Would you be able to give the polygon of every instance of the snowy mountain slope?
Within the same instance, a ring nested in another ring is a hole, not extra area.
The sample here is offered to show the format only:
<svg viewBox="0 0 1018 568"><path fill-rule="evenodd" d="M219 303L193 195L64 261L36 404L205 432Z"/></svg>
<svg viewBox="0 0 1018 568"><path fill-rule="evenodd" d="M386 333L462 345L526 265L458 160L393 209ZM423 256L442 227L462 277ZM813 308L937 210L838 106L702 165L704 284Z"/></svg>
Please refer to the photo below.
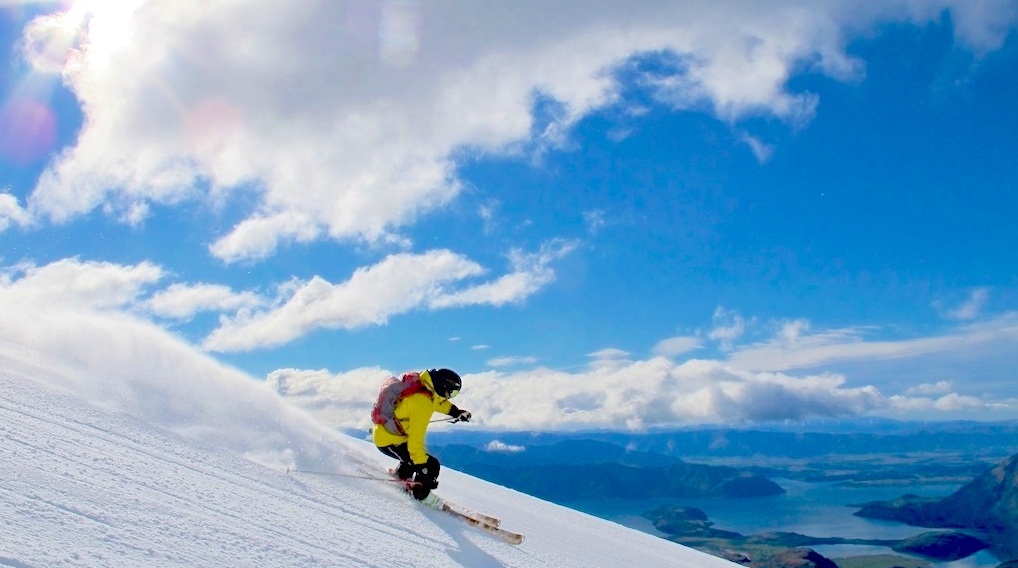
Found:
<svg viewBox="0 0 1018 568"><path fill-rule="evenodd" d="M415 505L385 482L353 477L291 473L263 458L290 456L294 466L358 476L376 476L388 462L368 443L320 429L283 403L250 404L272 393L256 382L232 383L234 405L219 400L214 424L187 422L208 415L190 408L179 391L169 405L163 392L136 385L119 393L132 392L130 403L92 398L109 387L83 389L82 385L100 386L104 377L69 381L58 365L48 366L5 343L0 348L0 566L23 567L68 566L379 566L548 566L571 567L668 566L723 568L732 564L687 548L451 471L444 471L440 493L455 502L502 517L505 526L528 535L522 546L509 546L440 513ZM254 430L272 441L259 447L258 438L234 430L262 424ZM189 389L194 407L211 405L198 390ZM206 378L212 391L222 387L215 376ZM276 425L278 431L268 435L266 425Z"/></svg>

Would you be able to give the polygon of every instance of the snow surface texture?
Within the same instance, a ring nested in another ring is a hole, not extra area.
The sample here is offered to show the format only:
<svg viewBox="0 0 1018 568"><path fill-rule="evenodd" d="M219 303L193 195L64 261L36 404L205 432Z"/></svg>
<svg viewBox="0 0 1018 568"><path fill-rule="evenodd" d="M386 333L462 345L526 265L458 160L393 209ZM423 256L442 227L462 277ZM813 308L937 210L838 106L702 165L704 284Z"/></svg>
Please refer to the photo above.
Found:
<svg viewBox="0 0 1018 568"><path fill-rule="evenodd" d="M211 363L201 381L182 376L170 384L72 371L10 342L0 344L0 566L177 567L401 566L622 567L632 566L730 568L733 564L662 539L562 507L446 469L439 493L458 504L501 517L505 528L527 535L521 546L510 546L439 512L417 505L386 482L352 476L379 476L390 463L368 443L325 430L257 382ZM288 472L286 468L338 472L352 477Z"/></svg>

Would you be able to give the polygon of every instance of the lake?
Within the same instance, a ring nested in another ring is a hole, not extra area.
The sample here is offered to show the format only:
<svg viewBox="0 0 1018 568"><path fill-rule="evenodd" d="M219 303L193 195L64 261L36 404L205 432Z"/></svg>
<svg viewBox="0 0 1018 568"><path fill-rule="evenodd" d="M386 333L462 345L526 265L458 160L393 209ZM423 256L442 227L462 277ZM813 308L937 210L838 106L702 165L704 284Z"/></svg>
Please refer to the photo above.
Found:
<svg viewBox="0 0 1018 568"><path fill-rule="evenodd" d="M745 534L773 531L785 531L820 537L900 539L930 530L891 522L866 519L852 515L857 509L849 505L879 500L890 500L908 493L931 497L946 496L958 489L959 485L902 485L871 487L840 486L832 483L814 483L785 479L773 479L787 491L781 495L745 499L703 498L575 501L562 504L654 535L663 536L642 513L663 504L671 504L695 507L704 511L717 529L734 531ZM825 545L811 547L828 558L874 554L893 553L888 547L847 545ZM937 568L993 568L1001 562L985 551L959 561L935 563Z"/></svg>

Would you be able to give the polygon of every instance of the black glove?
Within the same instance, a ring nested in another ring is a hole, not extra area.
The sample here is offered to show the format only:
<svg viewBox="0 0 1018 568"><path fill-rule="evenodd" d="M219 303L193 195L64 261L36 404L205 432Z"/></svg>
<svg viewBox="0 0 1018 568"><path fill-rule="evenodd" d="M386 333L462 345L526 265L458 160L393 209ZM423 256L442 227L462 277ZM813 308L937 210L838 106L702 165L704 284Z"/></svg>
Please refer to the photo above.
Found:
<svg viewBox="0 0 1018 568"><path fill-rule="evenodd" d="M401 462L395 470L395 473L398 478L402 480L412 480L416 472L416 468L413 463Z"/></svg>
<svg viewBox="0 0 1018 568"><path fill-rule="evenodd" d="M458 421L469 422L472 416L471 412L460 409L453 404L448 414L450 416Z"/></svg>
<svg viewBox="0 0 1018 568"><path fill-rule="evenodd" d="M429 455L427 463L421 464L413 464L414 474L413 480L418 482L419 486L428 490L437 488L438 484L438 475L441 468L439 461L433 456Z"/></svg>

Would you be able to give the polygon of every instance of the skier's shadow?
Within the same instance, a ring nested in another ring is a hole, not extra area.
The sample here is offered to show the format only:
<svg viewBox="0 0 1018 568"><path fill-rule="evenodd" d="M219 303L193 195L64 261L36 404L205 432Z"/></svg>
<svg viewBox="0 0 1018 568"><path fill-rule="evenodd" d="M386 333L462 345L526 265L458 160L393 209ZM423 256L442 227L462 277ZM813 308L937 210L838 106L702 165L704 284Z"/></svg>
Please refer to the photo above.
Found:
<svg viewBox="0 0 1018 568"><path fill-rule="evenodd" d="M455 524L444 522L436 522L437 526L446 532L457 544L457 548L449 548L448 553L451 560L462 566L472 568L490 568L505 567L503 561L478 547L468 536L468 532L477 530L459 523ZM434 521L440 517L433 517ZM479 538L486 538L482 534Z"/></svg>

